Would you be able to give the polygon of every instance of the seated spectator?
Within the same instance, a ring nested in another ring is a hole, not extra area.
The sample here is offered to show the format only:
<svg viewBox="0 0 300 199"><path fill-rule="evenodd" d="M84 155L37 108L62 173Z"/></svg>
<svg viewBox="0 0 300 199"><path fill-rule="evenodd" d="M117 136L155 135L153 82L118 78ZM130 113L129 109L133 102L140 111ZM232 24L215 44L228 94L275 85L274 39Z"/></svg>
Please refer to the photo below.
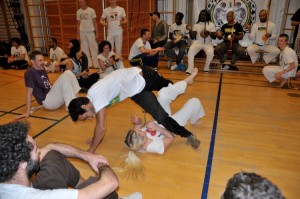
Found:
<svg viewBox="0 0 300 199"><path fill-rule="evenodd" d="M212 43L212 39L216 39L216 29L214 24L210 21L210 17L209 13L205 10L202 10L199 15L198 21L196 23L193 27L193 30L191 34L192 39L195 39L189 49L188 54L188 69L186 70L186 74L189 75L193 71L194 67L194 59L195 55L201 51L203 49L206 54L206 60L204 68L204 72L209 72L210 68L210 64L214 56L214 49Z"/></svg>
<svg viewBox="0 0 300 199"><path fill-rule="evenodd" d="M56 63L56 68L58 68L57 70L61 71L65 71L66 68L66 64L69 58L67 56L66 58L62 58L60 62ZM82 68L82 70L84 70L88 69L88 59L85 53L83 52L82 51L82 56L80 60ZM79 46L79 47L81 46L79 41L76 39L72 39L69 41L69 45L67 46L68 52L69 55L70 53L70 49L74 46Z"/></svg>
<svg viewBox="0 0 300 199"><path fill-rule="evenodd" d="M62 74L59 77L52 86L50 83L47 73L44 67L44 58L41 52L37 51L33 51L30 55L30 59L33 66L27 70L24 75L25 84L26 88L26 113L18 117L18 119L23 118L28 118L31 113L31 106L32 96L34 96L35 100L47 110L54 110L59 108L64 105L68 106L71 100L77 97L80 87L77 80L74 74L70 71L66 71Z"/></svg>
<svg viewBox="0 0 300 199"><path fill-rule="evenodd" d="M283 199L285 198L280 191L277 186L267 179L258 175L254 173L240 172L241 173L237 173L230 179L228 181L225 191L222 196L221 199Z"/></svg>
<svg viewBox="0 0 300 199"><path fill-rule="evenodd" d="M26 69L28 66L28 61L29 61L27 52L26 48L22 45L21 46L21 41L19 38L15 37L14 37L10 39L12 45L11 50L11 56L8 60L8 64L9 63L11 68L20 69Z"/></svg>
<svg viewBox="0 0 300 199"><path fill-rule="evenodd" d="M169 29L169 37L171 40L164 46L166 55L170 58L169 65L168 67L172 70L186 70L186 67L183 65L182 60L185 54L187 43L187 39L188 39L187 35L191 30L191 26L186 24L182 22L184 15L180 12L178 12L175 16L175 23L172 24ZM176 59L176 64L172 66L171 65L172 59ZM176 55L175 48L177 48L179 52Z"/></svg>
<svg viewBox="0 0 300 199"><path fill-rule="evenodd" d="M270 83L276 81L274 80L279 80L280 82L279 87L284 87L290 77L295 77L298 65L298 58L294 50L289 47L288 46L289 37L285 34L281 34L278 39L278 46L281 52L279 56L279 66L265 66L262 71L264 75Z"/></svg>
<svg viewBox="0 0 300 199"><path fill-rule="evenodd" d="M57 64L55 63L60 63L62 60L62 58L67 58L67 56L62 48L61 48L57 46L57 42L56 38L50 38L49 42L50 52L50 57L51 63L47 63L45 67L46 71L49 72L57 72L61 70L58 68L56 68Z"/></svg>
<svg viewBox="0 0 300 199"><path fill-rule="evenodd" d="M239 40L242 40L244 32L243 31L243 27L238 23L234 21L234 12L230 10L227 14L227 19L228 23L224 24L221 28L221 30L216 32L218 39L223 39L223 42L217 45L215 49L220 59L220 63L224 63L227 58L227 50L232 50L232 55L231 64L234 65L239 57L239 56L243 54L245 50L243 48L239 43Z"/></svg>
<svg viewBox="0 0 300 199"><path fill-rule="evenodd" d="M8 57L6 49L4 45L3 46L1 42L0 49L0 67L4 69L9 69Z"/></svg>
<svg viewBox="0 0 300 199"><path fill-rule="evenodd" d="M102 78L113 71L122 68L124 68L123 61L122 63L123 59L119 54L113 52L112 49L111 43L109 41L103 40L99 45L99 51L98 60L100 68L100 77Z"/></svg>
<svg viewBox="0 0 300 199"><path fill-rule="evenodd" d="M137 39L131 47L130 49L130 53L128 58L129 62L132 66L151 67L156 68L159 60L158 61L158 56L156 56L158 53L164 51L164 47L158 47L154 49L152 49L150 44L149 42L151 35L150 36L150 31L147 29L142 29L141 32L141 37Z"/></svg>
<svg viewBox="0 0 300 199"><path fill-rule="evenodd" d="M258 53L256 53L256 51L261 50L265 51L267 53L264 53L263 58L266 64L270 63L273 59L277 57L280 52L280 50L276 47L270 44L271 39L272 40L276 40L277 38L276 28L275 24L270 21L268 21L267 14L266 10L262 10L259 12L259 16L260 22L258 22L254 23L252 27L249 25L245 25L245 26L249 31L249 36L248 36L250 40L254 40L252 44L247 47L247 52L249 53L251 60L253 64L258 60Z"/></svg>
<svg viewBox="0 0 300 199"><path fill-rule="evenodd" d="M171 144L174 139L174 135L169 131L155 121L151 121L147 123L144 127L142 119L135 116L131 117L131 121L134 125L134 128L129 131L125 139L125 146L130 150L136 151L144 153L148 152L153 153L163 154ZM192 74L184 80L178 82L174 84L170 84L166 87L162 88L158 93L158 100L166 112L180 125L185 126L189 119L191 124L197 124L198 119L203 117L205 113L200 101L198 98L193 98L188 100L179 111L172 115L170 107L171 102L177 98L177 96L184 93L186 89L187 85L192 83L194 78L198 74L198 70L199 69L195 68Z"/></svg>
<svg viewBox="0 0 300 199"><path fill-rule="evenodd" d="M80 45L78 42L79 45L73 45L70 49L70 53L68 56L69 58L67 62L66 63L66 70L68 70L72 71L75 75L78 81L80 87L85 91L88 89L95 83L99 80L99 74L97 73L90 74L89 69L87 68L83 69L81 61L83 52L80 47Z"/></svg>
<svg viewBox="0 0 300 199"><path fill-rule="evenodd" d="M40 150L32 137L28 135L28 124L20 122L16 122L0 125L0 148L1 152L0 157L0 193L1 199L25 199L40 198L44 199L63 198L76 199L107 198L114 199L118 198L117 193L113 191L118 187L118 180L116 175L108 165L107 160L101 156L88 153L71 146L60 144L48 145ZM71 157L80 158L87 161L95 172L99 173L100 177L95 177L85 181L71 163L66 160L64 155ZM33 188L30 178L39 168L36 179L33 183ZM39 167L39 156L41 159L40 169ZM69 186L75 188L77 189L69 189Z"/></svg>

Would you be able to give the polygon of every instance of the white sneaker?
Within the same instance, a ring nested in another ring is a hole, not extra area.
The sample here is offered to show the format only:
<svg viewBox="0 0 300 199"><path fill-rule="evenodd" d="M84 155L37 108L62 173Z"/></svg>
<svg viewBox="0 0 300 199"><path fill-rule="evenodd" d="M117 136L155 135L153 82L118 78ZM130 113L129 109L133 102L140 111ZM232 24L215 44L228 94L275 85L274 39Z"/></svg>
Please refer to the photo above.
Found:
<svg viewBox="0 0 300 199"><path fill-rule="evenodd" d="M168 61L168 68L171 68L172 64L172 60L170 58Z"/></svg>
<svg viewBox="0 0 300 199"><path fill-rule="evenodd" d="M171 66L171 68L170 68L172 71L176 69L177 67L176 63L175 65Z"/></svg>
<svg viewBox="0 0 300 199"><path fill-rule="evenodd" d="M127 196L122 197L119 199L142 199L142 194L140 192L136 192Z"/></svg>

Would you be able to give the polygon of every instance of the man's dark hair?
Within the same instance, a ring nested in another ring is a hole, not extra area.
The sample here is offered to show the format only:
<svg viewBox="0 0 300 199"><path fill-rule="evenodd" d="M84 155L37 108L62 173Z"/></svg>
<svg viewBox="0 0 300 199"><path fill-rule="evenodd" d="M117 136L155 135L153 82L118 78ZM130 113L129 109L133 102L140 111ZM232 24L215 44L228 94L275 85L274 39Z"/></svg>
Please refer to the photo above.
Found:
<svg viewBox="0 0 300 199"><path fill-rule="evenodd" d="M57 39L55 38L50 38L50 40L52 40L56 45L57 43Z"/></svg>
<svg viewBox="0 0 300 199"><path fill-rule="evenodd" d="M15 42L19 45L21 45L21 39L17 37L12 37L10 40L11 44L13 42Z"/></svg>
<svg viewBox="0 0 300 199"><path fill-rule="evenodd" d="M236 174L228 181L226 189L222 196L222 199L277 199L284 199L284 197L278 188L271 182L265 178L258 175L254 173L241 172Z"/></svg>
<svg viewBox="0 0 300 199"><path fill-rule="evenodd" d="M150 14L151 18L153 15L159 16L157 17L160 18L160 13L156 11L151 13Z"/></svg>
<svg viewBox="0 0 300 199"><path fill-rule="evenodd" d="M20 163L24 162L28 162L30 158L30 148L26 140L28 129L28 124L20 122L7 123L9 124L0 125L0 174L1 172L0 179L0 183L6 182L12 179L17 172L19 167Z"/></svg>
<svg viewBox="0 0 300 199"><path fill-rule="evenodd" d="M287 42L289 40L289 36L286 34L280 34L279 37L284 37Z"/></svg>
<svg viewBox="0 0 300 199"><path fill-rule="evenodd" d="M141 37L147 33L145 32L150 32L149 29L142 29L141 32Z"/></svg>
<svg viewBox="0 0 300 199"><path fill-rule="evenodd" d="M29 56L30 60L35 60L37 55L44 55L39 51L32 51Z"/></svg>
<svg viewBox="0 0 300 199"><path fill-rule="evenodd" d="M109 41L105 40L104 40L101 42L100 43L98 47L99 54L103 52L105 50L103 50L106 45L110 46L109 47L110 52L112 49L111 43Z"/></svg>
<svg viewBox="0 0 300 199"><path fill-rule="evenodd" d="M77 121L80 114L81 115L83 114L87 111L80 106L85 105L89 103L89 99L86 97L79 97L74 99L73 99L70 103L68 107L68 110L71 117L73 121Z"/></svg>
<svg viewBox="0 0 300 199"><path fill-rule="evenodd" d="M184 18L184 14L180 12L177 12L175 16L179 16L181 20Z"/></svg>
<svg viewBox="0 0 300 199"><path fill-rule="evenodd" d="M200 21L200 19L201 13L205 12L206 15L205 22L209 23L207 22L211 21L210 15L207 10L201 10L198 17L198 21L195 23L199 23Z"/></svg>

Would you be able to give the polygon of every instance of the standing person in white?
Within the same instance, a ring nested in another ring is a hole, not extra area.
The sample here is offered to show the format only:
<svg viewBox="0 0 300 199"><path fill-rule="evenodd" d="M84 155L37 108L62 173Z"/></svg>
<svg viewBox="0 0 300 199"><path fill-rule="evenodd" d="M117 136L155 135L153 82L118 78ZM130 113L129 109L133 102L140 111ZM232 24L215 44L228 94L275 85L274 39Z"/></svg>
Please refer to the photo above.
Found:
<svg viewBox="0 0 300 199"><path fill-rule="evenodd" d="M96 15L95 10L91 8L86 5L86 0L78 0L80 8L76 13L77 17L77 39L81 41L81 45L84 52L87 56L88 60L88 65L89 67L94 66L95 68L99 68L99 65L97 60L98 50L98 46L97 42L99 38L98 35L98 29L96 19Z"/></svg>
<svg viewBox="0 0 300 199"><path fill-rule="evenodd" d="M295 75L297 70L298 64L298 59L296 54L294 50L289 47L288 46L289 37L285 34L281 34L279 37L278 42L278 46L281 52L280 55L279 66L265 66L262 71L264 75L270 83L276 80L280 80L280 84L279 87L283 87L287 82L288 78L296 76Z"/></svg>
<svg viewBox="0 0 300 199"><path fill-rule="evenodd" d="M100 18L100 23L108 29L107 39L111 44L114 50L114 46L115 46L116 52L117 54L122 55L123 30L121 26L127 24L127 17L124 8L120 7L116 5L117 0L109 0L110 4L110 7L107 7L103 12L101 20Z"/></svg>
<svg viewBox="0 0 300 199"><path fill-rule="evenodd" d="M248 36L250 40L254 40L252 44L247 47L247 52L249 53L252 63L256 62L258 58L258 53L256 53L256 51L260 50L264 50L267 53L264 53L263 58L266 64L270 63L275 57L277 57L280 52L280 50L276 47L270 44L271 39L272 40L277 40L276 25L270 21L268 21L267 14L266 10L262 10L259 12L259 16L260 22L253 23L253 26L249 25L245 25L245 26L249 31L249 36Z"/></svg>
<svg viewBox="0 0 300 199"><path fill-rule="evenodd" d="M193 27L193 30L190 37L195 38L197 39L194 41L189 49L188 56L188 67L186 71L186 75L190 75L194 69L194 59L195 55L203 49L206 54L206 62L204 68L204 72L209 72L210 68L210 64L214 56L214 49L211 41L216 38L216 33L215 35L216 30L215 25L211 22L210 21L210 17L209 13L205 10L202 10L199 15L198 21L196 23Z"/></svg>

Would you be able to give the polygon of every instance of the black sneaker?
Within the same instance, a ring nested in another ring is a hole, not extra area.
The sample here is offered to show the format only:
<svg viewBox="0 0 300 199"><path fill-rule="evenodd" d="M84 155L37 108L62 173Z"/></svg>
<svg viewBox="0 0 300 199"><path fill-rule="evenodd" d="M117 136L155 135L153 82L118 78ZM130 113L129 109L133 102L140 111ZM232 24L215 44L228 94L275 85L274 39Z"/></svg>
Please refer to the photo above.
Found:
<svg viewBox="0 0 300 199"><path fill-rule="evenodd" d="M187 144L191 145L194 149L197 149L200 145L200 140L196 138L196 136L192 134L188 137L187 138Z"/></svg>
<svg viewBox="0 0 300 199"><path fill-rule="evenodd" d="M231 64L234 65L235 64L237 60L237 56L234 54L232 55Z"/></svg>
<svg viewBox="0 0 300 199"><path fill-rule="evenodd" d="M227 58L227 54L224 54L224 55L220 57L220 63L224 63L225 62Z"/></svg>

